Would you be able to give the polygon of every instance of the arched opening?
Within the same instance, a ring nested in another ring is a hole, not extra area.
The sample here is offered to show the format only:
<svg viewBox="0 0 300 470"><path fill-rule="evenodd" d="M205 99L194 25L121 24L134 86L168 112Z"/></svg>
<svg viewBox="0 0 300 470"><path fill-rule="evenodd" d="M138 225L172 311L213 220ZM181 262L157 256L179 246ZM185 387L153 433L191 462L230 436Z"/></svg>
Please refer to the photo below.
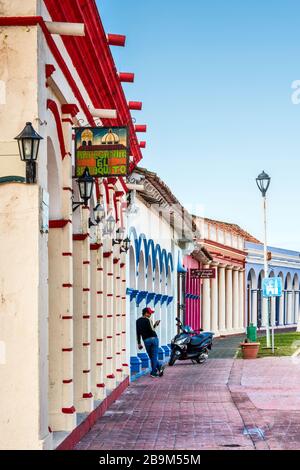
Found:
<svg viewBox="0 0 300 470"><path fill-rule="evenodd" d="M153 280L152 263L151 256L148 257L147 270L147 289L148 293L153 293ZM152 301L151 304L153 301L152 299Z"/></svg>
<svg viewBox="0 0 300 470"><path fill-rule="evenodd" d="M47 169L48 183L47 187L49 195L49 220L57 220L62 218L61 201L61 180L59 171L58 167L59 163L58 163L54 147L52 140L48 136L47 141Z"/></svg>
<svg viewBox="0 0 300 470"><path fill-rule="evenodd" d="M293 297L294 295L293 304L293 323L296 324L298 323L299 313L299 278L297 273L294 274L293 283Z"/></svg>
<svg viewBox="0 0 300 470"><path fill-rule="evenodd" d="M167 332L167 344L170 344L173 336L173 331L175 331L175 316L173 315L174 311L174 300L169 301L168 299L167 312L167 325L168 323ZM171 268L169 265L167 280L167 291L168 297L172 297L173 296L172 275ZM199 317L199 323L200 321L200 315Z"/></svg>
<svg viewBox="0 0 300 470"><path fill-rule="evenodd" d="M60 410L66 407L66 402L73 393L72 385L62 382L66 379L65 374L66 366L70 361L66 354L62 354L64 344L71 340L71 328L67 328L65 318L73 313L68 313L72 304L69 300L69 291L62 286L68 281L68 269L66 269L66 257L61 256L63 252L68 251L65 240L68 240L68 233L71 229L68 223L65 227L60 226L58 222L64 218L62 212L62 183L61 179L62 171L62 164L59 149L55 145L49 136L47 139L47 187L49 195L49 219L48 254L48 286L49 304L49 425L53 431L66 431L72 429L74 425L74 416L65 417ZM72 376L67 378L72 380Z"/></svg>
<svg viewBox="0 0 300 470"><path fill-rule="evenodd" d="M165 346L167 343L167 302L165 301L161 304L160 313L160 318L161 322L159 328L160 340L160 344ZM164 262L162 267L161 282L161 292L162 296L165 296L166 294L167 289L166 284L166 268Z"/></svg>
<svg viewBox="0 0 300 470"><path fill-rule="evenodd" d="M292 278L290 273L288 272L286 276L284 287L284 291L285 296L284 303L284 324L288 325L292 323L292 307L293 299L292 282Z"/></svg>
<svg viewBox="0 0 300 470"><path fill-rule="evenodd" d="M283 325L284 323L284 291L283 291L281 296L280 297L276 297L276 325ZM282 289L284 289L284 277L282 272L279 272L278 277L280 277L282 281Z"/></svg>
<svg viewBox="0 0 300 470"><path fill-rule="evenodd" d="M261 270L258 277L257 286L257 324L258 328L259 328L266 325L263 325L264 321L266 321L267 309L267 303L266 299L263 298L262 291L262 281L264 277L264 272L265 271Z"/></svg>
<svg viewBox="0 0 300 470"><path fill-rule="evenodd" d="M145 262L144 253L145 252L141 251L139 259L138 268L138 290L141 291L145 291L146 280L145 271Z"/></svg>
<svg viewBox="0 0 300 470"><path fill-rule="evenodd" d="M129 300L130 320L130 356L137 356L136 333L136 329L137 311L135 299ZM133 246L131 246L129 252L129 288L136 290L136 265L135 252Z"/></svg>

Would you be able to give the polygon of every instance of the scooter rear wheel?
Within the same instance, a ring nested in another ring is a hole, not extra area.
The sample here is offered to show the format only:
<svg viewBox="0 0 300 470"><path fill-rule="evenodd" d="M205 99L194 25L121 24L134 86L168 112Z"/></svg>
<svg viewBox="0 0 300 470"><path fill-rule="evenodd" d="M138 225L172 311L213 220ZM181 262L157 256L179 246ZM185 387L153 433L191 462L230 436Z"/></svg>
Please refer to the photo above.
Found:
<svg viewBox="0 0 300 470"><path fill-rule="evenodd" d="M202 363L206 362L206 361L208 358L208 351L206 348L198 357L196 360L198 364L202 364Z"/></svg>

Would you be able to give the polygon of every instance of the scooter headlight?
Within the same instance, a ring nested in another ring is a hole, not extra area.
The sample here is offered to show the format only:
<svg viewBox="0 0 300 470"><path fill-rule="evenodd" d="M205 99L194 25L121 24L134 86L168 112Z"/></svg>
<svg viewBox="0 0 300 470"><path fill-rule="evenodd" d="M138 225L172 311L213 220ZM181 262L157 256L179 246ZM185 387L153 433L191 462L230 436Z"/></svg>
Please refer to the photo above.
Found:
<svg viewBox="0 0 300 470"><path fill-rule="evenodd" d="M182 345L186 344L190 342L190 338L188 337L185 338L179 339L176 341L177 346L178 345Z"/></svg>

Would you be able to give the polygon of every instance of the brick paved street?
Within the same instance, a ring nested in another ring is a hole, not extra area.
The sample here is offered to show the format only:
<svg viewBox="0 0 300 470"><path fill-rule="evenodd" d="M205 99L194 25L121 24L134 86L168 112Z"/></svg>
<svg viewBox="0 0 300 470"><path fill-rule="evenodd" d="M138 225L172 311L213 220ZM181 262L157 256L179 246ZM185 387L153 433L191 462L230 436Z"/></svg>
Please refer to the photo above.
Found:
<svg viewBox="0 0 300 470"><path fill-rule="evenodd" d="M142 378L133 383L96 424L75 449L113 450L152 449L180 450L185 449L235 449L239 450L270 449L300 449L300 359L282 358L266 358L249 361L235 360L231 357L217 358L212 357L205 365L193 365L188 362L180 363L166 369L165 376L160 379Z"/></svg>

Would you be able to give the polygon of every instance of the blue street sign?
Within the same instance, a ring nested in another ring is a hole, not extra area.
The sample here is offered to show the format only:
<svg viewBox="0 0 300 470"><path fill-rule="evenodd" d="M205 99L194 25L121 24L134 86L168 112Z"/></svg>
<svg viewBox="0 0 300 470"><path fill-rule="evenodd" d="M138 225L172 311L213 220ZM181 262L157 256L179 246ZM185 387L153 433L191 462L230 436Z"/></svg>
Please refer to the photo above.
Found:
<svg viewBox="0 0 300 470"><path fill-rule="evenodd" d="M281 296L282 294L282 279L279 277L275 277L271 278L263 278L262 283L263 297L274 297Z"/></svg>

